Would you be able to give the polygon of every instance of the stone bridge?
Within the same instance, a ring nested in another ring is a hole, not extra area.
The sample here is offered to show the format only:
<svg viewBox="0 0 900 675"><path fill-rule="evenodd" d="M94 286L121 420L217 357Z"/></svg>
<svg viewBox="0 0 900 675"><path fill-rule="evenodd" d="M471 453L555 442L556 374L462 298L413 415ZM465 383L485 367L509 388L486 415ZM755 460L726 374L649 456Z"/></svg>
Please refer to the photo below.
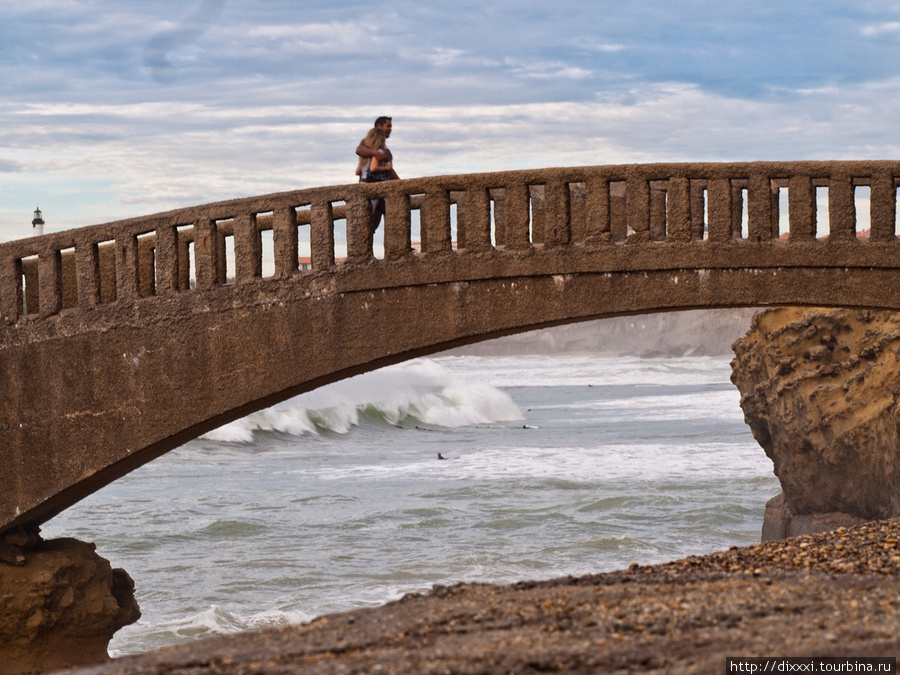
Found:
<svg viewBox="0 0 900 675"><path fill-rule="evenodd" d="M106 484L206 431L305 391L365 371L456 346L526 330L608 316L683 309L787 304L900 308L900 244L897 237L896 200L900 163L872 161L595 166L423 178L378 184L325 187L223 202L0 244L0 468L0 533L16 525L41 523ZM369 226L369 198L386 198L383 255L374 255ZM857 209L867 206L871 231L858 232ZM298 263L308 246L310 269Z"/></svg>

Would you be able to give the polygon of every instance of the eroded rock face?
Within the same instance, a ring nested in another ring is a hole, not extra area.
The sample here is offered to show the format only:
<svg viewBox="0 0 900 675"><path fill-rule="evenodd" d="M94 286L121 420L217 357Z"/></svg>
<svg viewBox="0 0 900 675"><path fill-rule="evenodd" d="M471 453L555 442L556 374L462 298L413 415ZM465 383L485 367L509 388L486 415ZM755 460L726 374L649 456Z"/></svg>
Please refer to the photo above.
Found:
<svg viewBox="0 0 900 675"><path fill-rule="evenodd" d="M114 633L120 628L136 621L140 616L132 580L124 570L111 568L109 562L96 554L94 545L73 539L42 540L35 534L20 529L0 537L0 650L0 675L47 672L56 669L98 663L108 659L107 646Z"/></svg>
<svg viewBox="0 0 900 675"><path fill-rule="evenodd" d="M741 407L754 436L772 460L783 490L783 499L772 501L767 509L763 540L826 529L863 520L900 516L900 413L897 406L900 378L900 314L893 312L833 309L778 308L755 315L749 333L735 343L731 378L741 393Z"/></svg>

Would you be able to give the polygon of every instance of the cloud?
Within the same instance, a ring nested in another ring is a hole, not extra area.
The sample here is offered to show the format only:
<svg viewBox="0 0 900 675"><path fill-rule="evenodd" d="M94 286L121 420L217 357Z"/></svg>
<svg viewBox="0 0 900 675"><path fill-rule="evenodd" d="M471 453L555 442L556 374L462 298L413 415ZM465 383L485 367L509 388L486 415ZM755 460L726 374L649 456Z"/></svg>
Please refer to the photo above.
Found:
<svg viewBox="0 0 900 675"><path fill-rule="evenodd" d="M336 22L280 25L247 26L231 33L239 33L244 41L250 42L250 49L257 48L274 51L283 55L285 50L289 53L344 54L363 54L370 53L380 41L378 37L370 35L363 27L351 22Z"/></svg>
<svg viewBox="0 0 900 675"><path fill-rule="evenodd" d="M900 87L894 71L900 56L900 12L893 2L821 3L762 0L738 11L716 0L647 0L641 3L524 0L514 3L394 1L298 3L294 0L191 0L174 14L170 0L33 0L27 3L0 3L0 239L21 234L20 224L39 202L51 229L91 224L215 200L353 180L354 147L378 114L394 114L392 145L403 176L584 164L692 160L882 158L898 155Z"/></svg>
<svg viewBox="0 0 900 675"><path fill-rule="evenodd" d="M861 35L865 37L879 37L883 35L893 35L900 34L900 22L894 21L865 26L861 31Z"/></svg>
<svg viewBox="0 0 900 675"><path fill-rule="evenodd" d="M457 49L437 48L426 54L423 57L434 66L443 66L461 62L468 53L463 50Z"/></svg>
<svg viewBox="0 0 900 675"><path fill-rule="evenodd" d="M514 75L520 77L538 79L582 80L591 77L593 73L588 70L561 62L539 62L522 64L510 59L506 64Z"/></svg>
<svg viewBox="0 0 900 675"><path fill-rule="evenodd" d="M900 79L879 84L811 91L789 102L749 100L712 94L692 85L670 83L641 88L591 102L561 102L443 107L421 106L258 106L247 109L223 109L214 105L176 102L121 106L87 105L36 106L23 113L32 129L34 144L13 160L11 166L28 166L28 174L9 174L8 189L24 186L26 194L14 213L0 206L0 236L24 235L19 222L40 202L50 229L86 225L220 200L299 188L353 182L354 148L379 113L393 114L395 130L390 142L402 177L531 168L662 161L713 161L882 158L900 154L900 142L884 142L895 135L895 111L900 101ZM75 199L73 208L61 207L69 199ZM39 192L33 181L44 184Z"/></svg>
<svg viewBox="0 0 900 675"><path fill-rule="evenodd" d="M153 35L146 44L144 50L144 64L149 68L155 80L162 81L170 80L175 72L170 61L170 54L177 49L181 49L197 41L218 19L224 7L225 0L201 0L195 11L180 23L167 28Z"/></svg>

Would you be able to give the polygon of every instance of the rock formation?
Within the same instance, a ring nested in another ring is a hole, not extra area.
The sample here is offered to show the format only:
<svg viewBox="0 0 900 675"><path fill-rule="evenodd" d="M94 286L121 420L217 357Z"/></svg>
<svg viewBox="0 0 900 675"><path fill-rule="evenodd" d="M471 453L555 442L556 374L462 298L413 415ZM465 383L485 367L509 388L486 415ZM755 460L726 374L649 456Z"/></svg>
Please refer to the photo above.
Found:
<svg viewBox="0 0 900 675"><path fill-rule="evenodd" d="M114 633L120 628L136 621L141 614L133 592L133 581L123 569L111 569L109 562L96 554L94 545L73 539L42 540L36 532L18 528L0 537L0 675L48 672L55 669L98 663L108 659L107 646Z"/></svg>
<svg viewBox="0 0 900 675"><path fill-rule="evenodd" d="M865 520L900 516L900 412L897 407L900 383L900 314L895 312L831 309L778 308L755 315L747 335L735 343L732 379L741 392L741 407L753 434L772 461L784 493L768 503L763 528L763 541L853 524Z"/></svg>

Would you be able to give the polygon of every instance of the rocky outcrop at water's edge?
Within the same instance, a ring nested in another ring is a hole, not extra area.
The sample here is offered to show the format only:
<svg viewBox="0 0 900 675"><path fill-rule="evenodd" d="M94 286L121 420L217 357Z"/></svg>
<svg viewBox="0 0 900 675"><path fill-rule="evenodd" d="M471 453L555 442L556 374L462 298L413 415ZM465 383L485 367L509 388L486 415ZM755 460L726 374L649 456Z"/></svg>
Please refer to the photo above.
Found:
<svg viewBox="0 0 900 675"><path fill-rule="evenodd" d="M763 528L763 541L850 525L866 520L900 516L900 412L897 405L900 392L900 313L883 311L832 309L776 308L754 315L750 331L733 345L732 380L741 392L741 408L754 436L772 461L784 493L768 503Z"/></svg>
<svg viewBox="0 0 900 675"><path fill-rule="evenodd" d="M114 633L122 627L138 620L140 611L134 596L134 582L124 570L112 569L108 561L96 554L94 545L73 539L42 540L36 530L18 528L0 536L0 675L47 672L51 670L97 663L108 659L107 647Z"/></svg>

